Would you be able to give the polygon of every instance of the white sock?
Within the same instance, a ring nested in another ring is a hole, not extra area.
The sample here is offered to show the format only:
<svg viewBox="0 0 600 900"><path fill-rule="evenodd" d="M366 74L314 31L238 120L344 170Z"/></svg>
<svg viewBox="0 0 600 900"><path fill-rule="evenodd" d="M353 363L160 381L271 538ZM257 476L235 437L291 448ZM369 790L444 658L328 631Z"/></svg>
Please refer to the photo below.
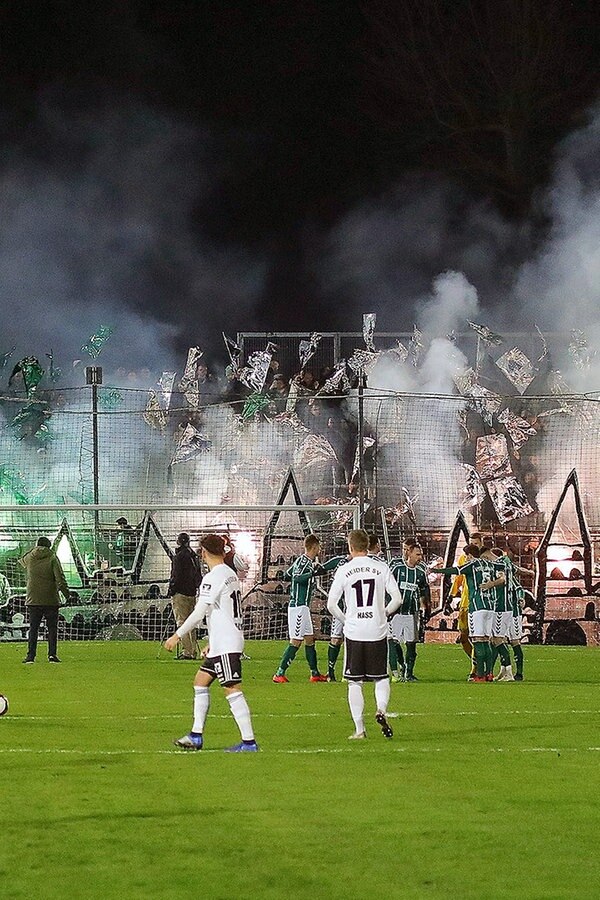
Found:
<svg viewBox="0 0 600 900"><path fill-rule="evenodd" d="M511 676L512 676L512 666L510 663L509 665L505 667L505 674Z"/></svg>
<svg viewBox="0 0 600 900"><path fill-rule="evenodd" d="M390 682L388 678L375 681L375 698L377 710L385 714L386 713L390 697Z"/></svg>
<svg viewBox="0 0 600 900"><path fill-rule="evenodd" d="M240 690L226 696L232 713L240 731L241 735L243 741L254 741L254 734L252 726L250 710L244 695Z"/></svg>
<svg viewBox="0 0 600 900"><path fill-rule="evenodd" d="M194 719L192 729L193 732L202 734L210 704L210 697L209 688L204 686L194 686Z"/></svg>
<svg viewBox="0 0 600 900"><path fill-rule="evenodd" d="M364 697L361 683L348 681L348 699L351 715L355 725L355 729L356 733L361 733L365 731L363 718L364 710Z"/></svg>

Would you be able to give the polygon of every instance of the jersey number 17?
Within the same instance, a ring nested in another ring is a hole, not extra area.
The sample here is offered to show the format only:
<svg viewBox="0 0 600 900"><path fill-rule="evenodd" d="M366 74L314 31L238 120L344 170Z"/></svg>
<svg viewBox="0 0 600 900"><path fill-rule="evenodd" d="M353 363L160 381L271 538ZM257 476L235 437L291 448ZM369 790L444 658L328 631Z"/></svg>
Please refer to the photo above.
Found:
<svg viewBox="0 0 600 900"><path fill-rule="evenodd" d="M375 579L363 579L357 581L352 584L352 588L356 594L356 606L360 608L373 606L375 589ZM366 598L365 595L365 587L366 589Z"/></svg>

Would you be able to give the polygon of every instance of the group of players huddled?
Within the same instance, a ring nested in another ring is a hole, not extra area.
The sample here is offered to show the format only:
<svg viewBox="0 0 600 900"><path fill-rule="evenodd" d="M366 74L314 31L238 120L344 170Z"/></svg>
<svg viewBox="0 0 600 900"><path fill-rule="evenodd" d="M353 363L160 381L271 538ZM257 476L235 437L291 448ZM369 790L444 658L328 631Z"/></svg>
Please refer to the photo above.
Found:
<svg viewBox="0 0 600 900"><path fill-rule="evenodd" d="M304 538L304 552L293 563L284 576L291 582L288 612L289 641L272 681L278 684L289 682L286 673L303 642L312 682L336 682L335 668L341 646L345 645L343 677L348 683L348 702L355 729L350 739L365 739L363 682L374 683L376 722L387 739L393 736L387 713L391 681L415 682L419 614L423 608L426 619L431 613L431 597L428 574L456 576L444 611L449 614L452 598L460 597L458 625L461 643L471 662L470 682L494 682L494 665L499 655L502 664L496 681L523 680L523 656L521 646L523 589L518 580L518 573L533 574L516 566L508 556L480 534L473 533L455 567L426 567L421 546L415 539L403 542L402 555L393 558L388 565L382 557L378 539L357 528L348 534L348 554L319 562L320 541L313 533ZM223 687L240 731L242 742L229 749L234 752L257 751L249 709L241 688L243 637L241 629L241 588L234 569L225 563L225 545L220 535L210 534L201 539L202 558L209 570L199 589L196 608L164 645L172 651L180 639L206 619L209 643L194 683L194 720L191 732L175 742L182 749L202 750L203 731L210 703L209 687L216 679ZM329 572L334 573L326 604L332 616L327 677L319 672L310 604L317 579ZM513 649L517 671L513 675L509 647Z"/></svg>

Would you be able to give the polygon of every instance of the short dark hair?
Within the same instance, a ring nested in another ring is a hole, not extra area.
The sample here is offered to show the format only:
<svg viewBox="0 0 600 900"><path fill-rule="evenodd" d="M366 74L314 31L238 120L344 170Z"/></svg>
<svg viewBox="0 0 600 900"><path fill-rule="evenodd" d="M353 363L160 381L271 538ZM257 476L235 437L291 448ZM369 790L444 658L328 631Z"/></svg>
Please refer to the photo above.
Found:
<svg viewBox="0 0 600 900"><path fill-rule="evenodd" d="M48 548L51 548L51 542L47 537L43 536L38 538L37 542L37 546Z"/></svg>
<svg viewBox="0 0 600 900"><path fill-rule="evenodd" d="M470 544L465 545L463 552L467 555L471 556L475 558L479 558L481 554L480 548L475 544Z"/></svg>
<svg viewBox="0 0 600 900"><path fill-rule="evenodd" d="M176 541L179 546L190 545L190 536L187 532L182 532L177 535Z"/></svg>
<svg viewBox="0 0 600 900"><path fill-rule="evenodd" d="M200 541L200 546L205 550L212 555L225 557L225 541L223 537L215 533L210 533L203 536Z"/></svg>

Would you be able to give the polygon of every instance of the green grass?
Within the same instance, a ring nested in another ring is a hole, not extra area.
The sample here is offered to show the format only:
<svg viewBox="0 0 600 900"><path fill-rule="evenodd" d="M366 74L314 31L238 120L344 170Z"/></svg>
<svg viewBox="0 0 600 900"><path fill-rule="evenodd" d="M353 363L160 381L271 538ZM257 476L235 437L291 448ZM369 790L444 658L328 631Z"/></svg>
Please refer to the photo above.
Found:
<svg viewBox="0 0 600 900"><path fill-rule="evenodd" d="M190 729L194 664L181 662L145 643L62 643L62 666L47 664L44 644L34 666L23 666L24 645L0 645L0 690L10 698L10 713L0 720L0 895L4 898L177 898L181 897L334 900L389 898L565 898L597 896L600 871L598 859L600 739L599 650L584 648L525 647L526 681L520 684L468 685L466 659L458 646L420 646L416 684L393 685L390 709L399 711L393 740L386 742L373 721L372 689L366 686L368 741L347 742L352 729L344 684L309 684L302 652L291 667L289 686L269 682L284 643L248 644L244 683L262 753L239 756L220 752L239 739L220 687L214 685L203 753L175 751L171 741Z"/></svg>

